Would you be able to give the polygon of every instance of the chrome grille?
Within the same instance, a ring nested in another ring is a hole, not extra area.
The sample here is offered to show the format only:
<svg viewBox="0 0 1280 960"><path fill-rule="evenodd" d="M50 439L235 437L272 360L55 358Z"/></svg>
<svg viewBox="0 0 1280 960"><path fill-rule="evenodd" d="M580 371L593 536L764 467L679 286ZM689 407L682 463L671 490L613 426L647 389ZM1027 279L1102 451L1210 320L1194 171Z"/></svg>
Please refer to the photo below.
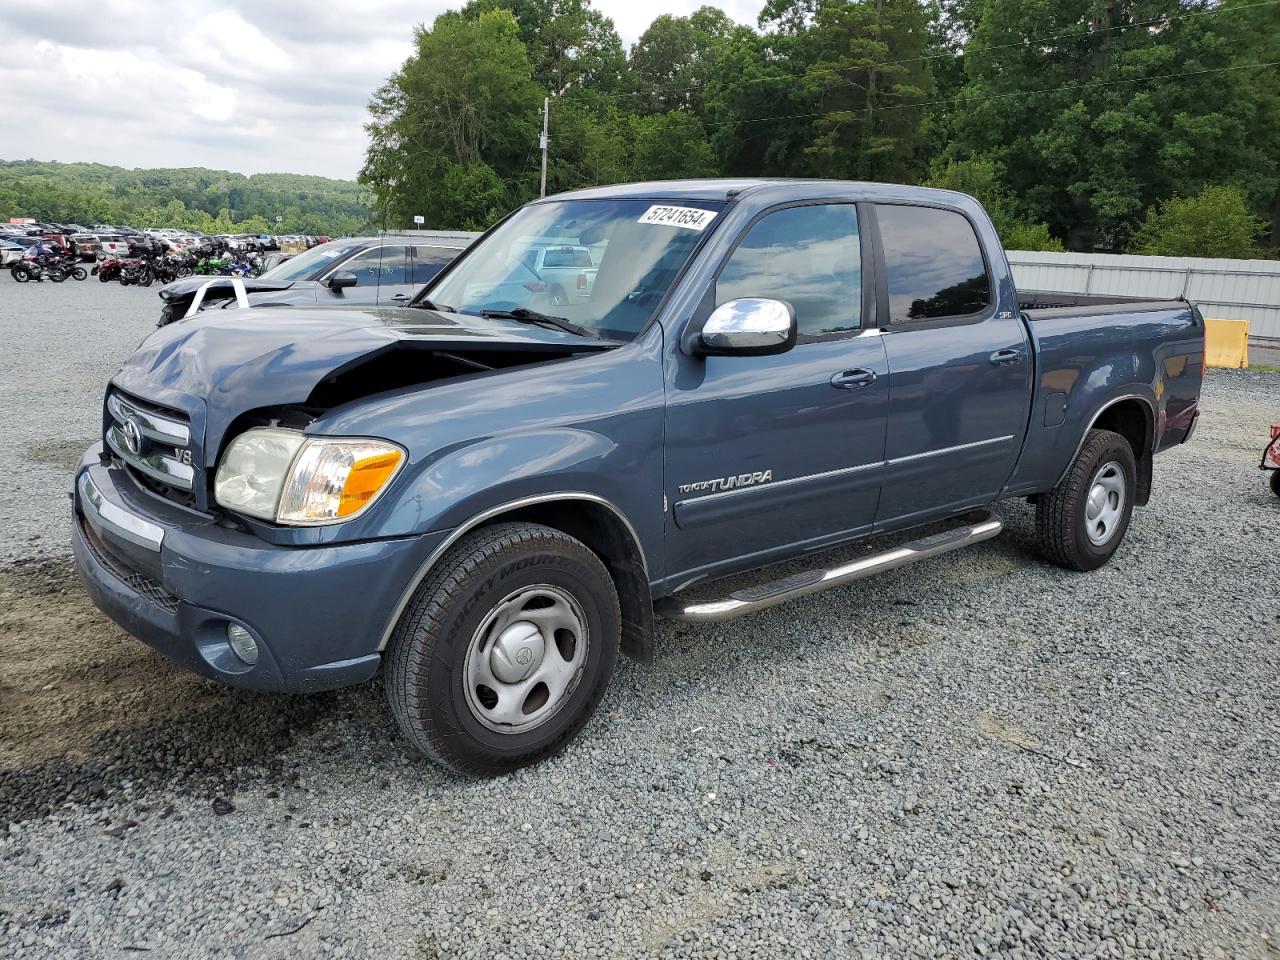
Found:
<svg viewBox="0 0 1280 960"><path fill-rule="evenodd" d="M191 436L188 424L181 415L163 411L124 397L113 392L107 399L108 420L104 438L107 445L126 465L163 487L186 493L193 492L195 477L190 447Z"/></svg>

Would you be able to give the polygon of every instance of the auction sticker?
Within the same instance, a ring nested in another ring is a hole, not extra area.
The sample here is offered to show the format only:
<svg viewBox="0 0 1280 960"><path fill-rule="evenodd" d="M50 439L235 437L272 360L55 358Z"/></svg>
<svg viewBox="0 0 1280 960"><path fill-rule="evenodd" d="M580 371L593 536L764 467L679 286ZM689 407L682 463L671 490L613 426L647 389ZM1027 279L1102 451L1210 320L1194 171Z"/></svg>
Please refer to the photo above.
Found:
<svg viewBox="0 0 1280 960"><path fill-rule="evenodd" d="M715 218L717 212L698 208L661 205L653 205L639 218L638 223L658 224L701 231Z"/></svg>

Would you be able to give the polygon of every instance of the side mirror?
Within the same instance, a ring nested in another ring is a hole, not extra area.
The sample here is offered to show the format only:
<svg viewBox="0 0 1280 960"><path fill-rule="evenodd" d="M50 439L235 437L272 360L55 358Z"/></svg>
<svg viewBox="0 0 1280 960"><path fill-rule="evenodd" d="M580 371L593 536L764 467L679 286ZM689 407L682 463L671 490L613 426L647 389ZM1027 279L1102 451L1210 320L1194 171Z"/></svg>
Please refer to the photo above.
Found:
<svg viewBox="0 0 1280 960"><path fill-rule="evenodd" d="M353 287L357 285L358 279L355 274L347 271L334 273L328 280L328 285L331 290L338 290Z"/></svg>
<svg viewBox="0 0 1280 960"><path fill-rule="evenodd" d="M699 335L699 353L706 355L731 355L754 356L779 354L789 350L796 344L798 333L794 308L787 301L759 298L743 298L729 301L715 308L704 324Z"/></svg>

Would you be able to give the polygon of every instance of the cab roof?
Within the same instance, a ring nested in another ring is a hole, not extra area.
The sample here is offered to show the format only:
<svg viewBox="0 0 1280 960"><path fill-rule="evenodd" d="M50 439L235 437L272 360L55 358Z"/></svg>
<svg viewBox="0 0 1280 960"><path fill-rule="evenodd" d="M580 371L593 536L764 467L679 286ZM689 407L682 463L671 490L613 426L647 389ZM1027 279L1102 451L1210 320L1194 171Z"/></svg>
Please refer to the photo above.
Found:
<svg viewBox="0 0 1280 960"><path fill-rule="evenodd" d="M581 189L549 196L546 200L636 199L666 201L681 200L723 201L750 196L754 199L781 202L790 200L832 198L871 200L907 200L953 205L965 201L976 206L971 198L955 192L933 188L885 183L847 181L823 179L759 178L717 178L642 182Z"/></svg>

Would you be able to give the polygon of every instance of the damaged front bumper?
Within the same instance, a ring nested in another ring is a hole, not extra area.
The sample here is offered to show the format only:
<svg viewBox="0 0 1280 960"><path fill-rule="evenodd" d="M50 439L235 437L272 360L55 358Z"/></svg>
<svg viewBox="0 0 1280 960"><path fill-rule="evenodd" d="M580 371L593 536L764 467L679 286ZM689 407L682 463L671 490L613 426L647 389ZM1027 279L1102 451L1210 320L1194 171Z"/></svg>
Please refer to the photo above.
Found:
<svg viewBox="0 0 1280 960"><path fill-rule="evenodd" d="M379 642L410 578L446 533L317 547L270 545L251 534L222 526L213 517L172 504L138 487L124 466L103 457L100 443L89 450L76 473L73 513L73 553L93 603L125 630L198 674L234 686L282 692L310 692L357 684L374 676L380 663ZM230 624L242 626L257 641L257 663L248 664L231 649L227 631Z"/></svg>

